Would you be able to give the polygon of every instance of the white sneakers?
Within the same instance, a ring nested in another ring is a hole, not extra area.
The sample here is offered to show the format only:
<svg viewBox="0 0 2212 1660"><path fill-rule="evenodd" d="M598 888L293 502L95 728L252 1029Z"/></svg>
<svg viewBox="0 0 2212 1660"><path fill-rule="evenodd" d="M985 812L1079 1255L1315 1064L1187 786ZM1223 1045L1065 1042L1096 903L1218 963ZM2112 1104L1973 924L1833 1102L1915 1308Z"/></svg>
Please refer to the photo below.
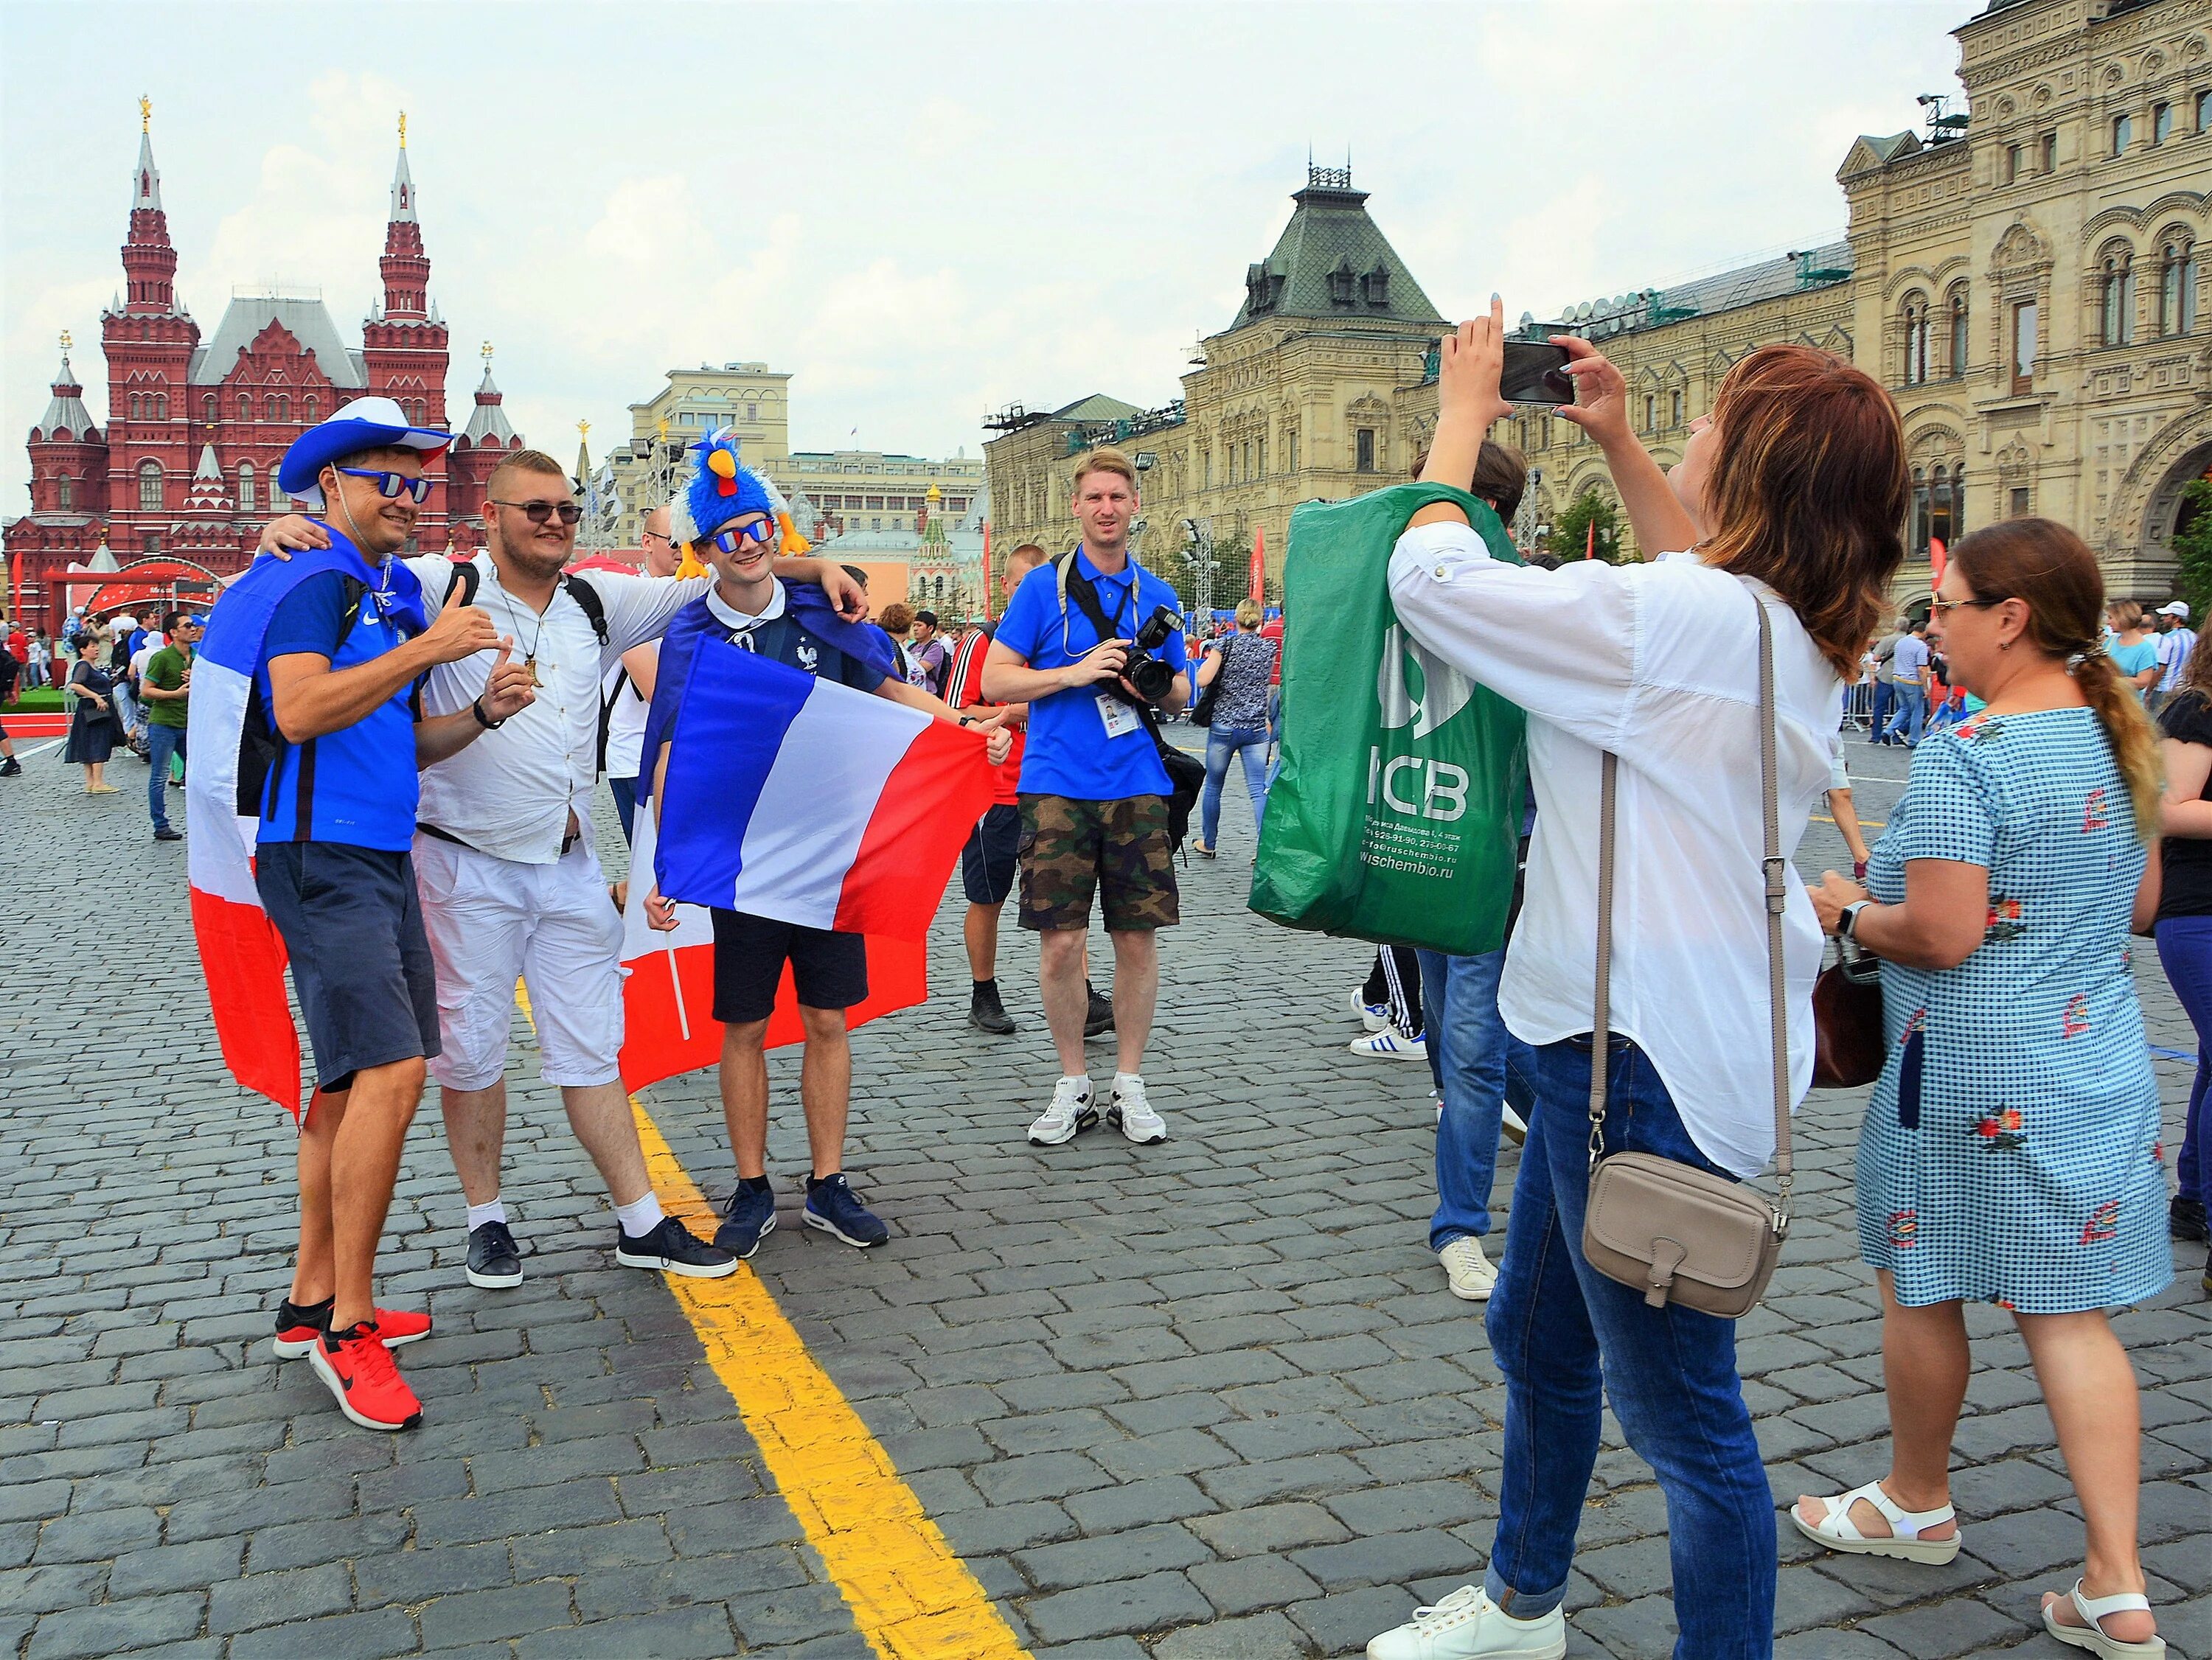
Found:
<svg viewBox="0 0 2212 1660"><path fill-rule="evenodd" d="M1101 1121L1089 1078L1063 1077L1057 1081L1050 1106L1030 1125L1027 1136L1033 1146L1061 1145ZM1168 1130L1163 1117L1149 1105L1141 1077L1116 1074L1104 1120L1119 1128L1129 1142L1142 1146L1164 1142Z"/></svg>
<svg viewBox="0 0 2212 1660"><path fill-rule="evenodd" d="M1497 1267L1487 1258L1479 1238L1462 1234L1447 1242L1438 1253L1439 1259L1447 1274L1449 1287L1453 1295L1468 1301L1486 1301L1493 1293L1498 1279Z"/></svg>
<svg viewBox="0 0 2212 1660"><path fill-rule="evenodd" d="M1512 1619L1494 1605L1479 1585L1460 1587L1437 1605L1418 1608L1412 1621L1371 1639L1365 1651L1370 1660L1562 1660L1566 1652L1565 1625L1562 1612L1557 1609L1531 1620Z"/></svg>
<svg viewBox="0 0 2212 1660"><path fill-rule="evenodd" d="M1127 1141L1142 1146L1164 1141L1168 1133L1163 1118L1149 1106L1141 1076L1116 1073L1106 1115L1109 1124L1118 1124Z"/></svg>
<svg viewBox="0 0 2212 1660"><path fill-rule="evenodd" d="M1080 1131L1094 1125L1100 1120L1089 1078L1063 1077L1057 1081L1050 1106L1030 1125L1028 1134L1031 1144L1040 1146L1059 1145L1071 1140Z"/></svg>
<svg viewBox="0 0 2212 1660"><path fill-rule="evenodd" d="M1385 1029L1389 1025L1388 1004L1370 1004L1364 1000L1364 988L1355 988L1350 994L1350 1011L1359 1018L1366 1032L1374 1033Z"/></svg>
<svg viewBox="0 0 2212 1660"><path fill-rule="evenodd" d="M1386 1021L1384 1028L1370 1035L1352 1040L1348 1046L1353 1053L1395 1059L1426 1061L1427 1051L1424 1037L1406 1038L1389 1027Z"/></svg>

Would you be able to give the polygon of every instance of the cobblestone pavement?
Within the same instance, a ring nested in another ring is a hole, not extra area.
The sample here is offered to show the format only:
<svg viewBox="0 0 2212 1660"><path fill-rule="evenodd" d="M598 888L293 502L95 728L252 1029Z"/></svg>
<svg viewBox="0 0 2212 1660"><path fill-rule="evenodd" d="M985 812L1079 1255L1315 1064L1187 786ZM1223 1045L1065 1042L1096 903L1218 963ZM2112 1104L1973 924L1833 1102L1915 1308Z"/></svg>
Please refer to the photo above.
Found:
<svg viewBox="0 0 2212 1660"><path fill-rule="evenodd" d="M466 1287L459 1201L433 1108L415 1126L384 1259L386 1297L435 1312L439 1334L404 1356L428 1420L402 1438L350 1429L305 1368L271 1362L265 1341L293 1243L289 1128L222 1078L185 924L183 849L149 842L137 763L118 760L125 794L88 801L50 751L0 788L0 877L10 899L0 1124L0 1653L45 1660L131 1652L179 1657L802 1654L812 1660L868 1653L665 1287L613 1264L607 1203L525 1046L518 1052L507 1196L530 1257L524 1287L503 1294ZM1073 1660L1340 1655L1480 1571L1493 1524L1503 1397L1477 1308L1453 1300L1425 1243L1432 1127L1423 1069L1351 1057L1344 995L1364 970L1360 947L1276 930L1243 911L1250 818L1232 790L1220 860L1189 868L1149 1077L1174 1139L1139 1150L1102 1132L1042 1153L1022 1138L1054 1075L1034 988L1034 942L1010 928L1001 972L1019 1034L988 1040L964 1027L955 894L933 960L945 997L860 1034L852 1170L895 1237L866 1256L791 1224L804 1160L792 1060L777 1059L771 1159L787 1215L756 1263L769 1288L1029 1647ZM1827 1558L1782 1530L1781 1652L1828 1660L2065 1651L2032 1628L2039 1590L2063 1584L2081 1548L2077 1513L2021 1344L1996 1311L1972 1311L1977 1366L1957 1453L1969 1551L1944 1570ZM1875 1297L1855 1253L1850 1172L1861 1095L1823 1094L1802 1113L1800 1218L1770 1300L1742 1325L1741 1354L1778 1499L1860 1482L1887 1467ZM2191 1254L2172 1289L2118 1321L2146 1387L2142 1536L2164 1628L2177 1656L2212 1656L2212 1331ZM1672 1645L1663 1507L1647 1469L1613 1435L1600 1461L1569 1602L1575 1656L1658 1657ZM655 1089L648 1103L684 1164L717 1197L732 1178L709 1075ZM2138 967L2157 1045L2194 1046L2149 952ZM1886 817L1904 758L1856 747L1866 815ZM1807 868L1839 858L1833 830L1815 825ZM2174 1123L2190 1069L2160 1063Z"/></svg>

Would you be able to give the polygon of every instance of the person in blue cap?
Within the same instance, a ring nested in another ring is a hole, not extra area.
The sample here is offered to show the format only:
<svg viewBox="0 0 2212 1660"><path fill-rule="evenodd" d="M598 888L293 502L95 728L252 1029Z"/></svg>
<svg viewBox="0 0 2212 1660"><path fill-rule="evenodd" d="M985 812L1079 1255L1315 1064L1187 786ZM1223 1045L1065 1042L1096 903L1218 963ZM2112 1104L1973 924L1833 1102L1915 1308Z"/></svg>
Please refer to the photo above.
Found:
<svg viewBox="0 0 2212 1660"><path fill-rule="evenodd" d="M420 1421L421 1408L386 1348L428 1333L428 1317L376 1309L372 1293L374 1263L407 1132L440 1040L436 988L411 866L419 768L456 753L532 701L532 680L485 611L452 603L427 616L418 580L394 555L405 547L430 487L422 463L450 443L450 434L411 426L390 398L354 399L294 442L278 470L281 486L320 515L330 543L255 580L272 594L245 709L238 798L259 797L255 882L264 908L283 940L313 1055L317 1087L301 1124L301 1246L292 1290L277 1318L279 1354L307 1353L347 1417L367 1427L401 1430ZM418 718L417 688L431 669L491 649L499 659L482 695L457 713Z"/></svg>

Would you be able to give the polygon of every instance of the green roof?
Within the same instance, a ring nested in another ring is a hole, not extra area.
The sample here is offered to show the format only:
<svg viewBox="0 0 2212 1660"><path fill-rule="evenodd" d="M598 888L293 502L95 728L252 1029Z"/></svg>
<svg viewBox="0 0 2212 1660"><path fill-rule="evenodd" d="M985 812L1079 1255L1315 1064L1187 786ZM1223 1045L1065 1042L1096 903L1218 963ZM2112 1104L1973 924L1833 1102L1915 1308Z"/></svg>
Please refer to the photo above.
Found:
<svg viewBox="0 0 2212 1660"><path fill-rule="evenodd" d="M1291 196L1296 208L1267 259L1247 269L1247 299L1230 328L1272 317L1441 324L1443 320L1364 208L1368 193L1351 188L1350 170L1310 167L1308 186Z"/></svg>
<svg viewBox="0 0 2212 1660"><path fill-rule="evenodd" d="M1144 413L1139 407L1102 394L1092 394L1054 411L1050 419L1085 422L1127 419Z"/></svg>

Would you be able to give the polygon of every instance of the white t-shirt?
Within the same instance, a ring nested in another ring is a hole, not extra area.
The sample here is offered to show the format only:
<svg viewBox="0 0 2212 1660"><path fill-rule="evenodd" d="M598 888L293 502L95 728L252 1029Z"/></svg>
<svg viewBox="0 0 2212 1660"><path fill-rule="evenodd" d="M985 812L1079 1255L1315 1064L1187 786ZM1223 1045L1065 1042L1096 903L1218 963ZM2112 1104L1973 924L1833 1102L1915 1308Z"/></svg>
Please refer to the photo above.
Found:
<svg viewBox="0 0 2212 1660"><path fill-rule="evenodd" d="M1390 561L1389 585L1399 620L1423 645L1526 711L1531 781L1538 809L1521 915L1507 954L1498 1003L1508 1029L1532 1045L1559 1041L1593 1029L1601 754L1619 756L1611 1024L1650 1056L1696 1146L1719 1166L1745 1178L1763 1169L1774 1150L1762 791L1759 760L1756 593L1765 597L1773 634L1781 852L1792 856L1832 779L1832 747L1841 718L1843 683L1791 611L1771 595L1679 553L1643 566L1573 560L1555 572L1498 563L1466 524L1433 524L1407 531ZM1786 867L1785 969L1792 1100L1809 1087L1813 1062L1812 988L1822 959L1822 935L1797 871Z"/></svg>
<svg viewBox="0 0 2212 1660"><path fill-rule="evenodd" d="M2163 670L2156 687L2159 691L2169 693L2178 688L2181 676L2197 642L2197 633L2184 624L2159 637L2157 650L2158 660Z"/></svg>
<svg viewBox="0 0 2212 1660"><path fill-rule="evenodd" d="M603 682L603 696L614 700L609 711L606 771L608 778L634 779L640 773L641 745L650 706L620 664L609 670ZM656 639L640 648L651 653L657 662L660 643Z"/></svg>
<svg viewBox="0 0 2212 1660"><path fill-rule="evenodd" d="M1929 664L1931 656L1930 649L1921 637L1908 633L1899 638L1892 662L1889 677L1895 684L1915 685L1919 683L1919 671Z"/></svg>
<svg viewBox="0 0 2212 1660"><path fill-rule="evenodd" d="M534 657L540 684L534 701L494 731L486 731L459 752L422 772L418 822L436 826L479 851L525 863L556 863L571 808L588 834L595 782L601 682L623 651L660 635L678 609L706 590L712 579L653 579L596 571L576 573L600 597L610 637L603 651L586 614L562 584L541 617L501 586L489 554L478 554L477 605L488 612L501 633L513 638L514 659ZM422 697L425 714L441 715L465 711L484 689L496 652L486 651L431 670ZM406 561L422 583L424 606L434 616L456 579L454 564L440 554Z"/></svg>

